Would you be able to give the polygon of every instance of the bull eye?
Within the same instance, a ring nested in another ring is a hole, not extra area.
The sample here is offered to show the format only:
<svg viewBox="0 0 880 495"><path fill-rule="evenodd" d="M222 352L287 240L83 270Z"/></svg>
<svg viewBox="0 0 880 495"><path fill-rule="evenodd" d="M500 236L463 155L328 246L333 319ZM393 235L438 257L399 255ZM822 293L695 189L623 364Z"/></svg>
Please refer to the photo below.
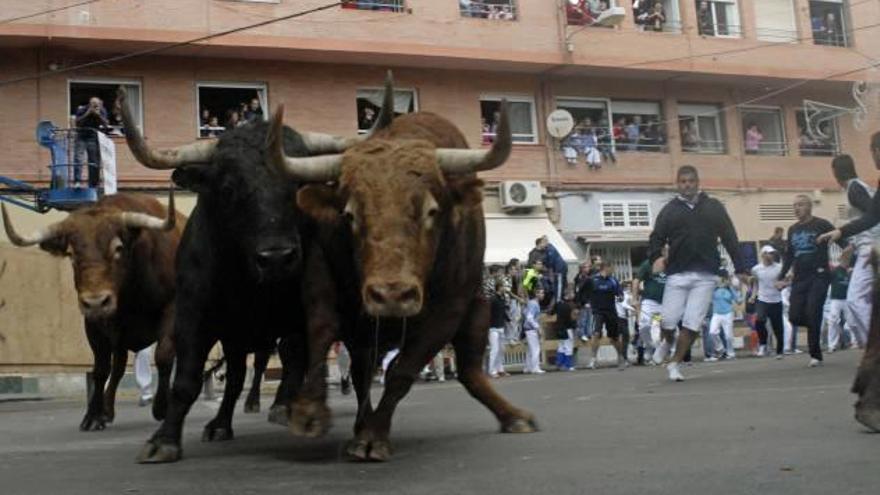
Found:
<svg viewBox="0 0 880 495"><path fill-rule="evenodd" d="M124 250L124 245L122 241L117 237L112 240L110 244L110 249L113 259L118 259L121 257Z"/></svg>

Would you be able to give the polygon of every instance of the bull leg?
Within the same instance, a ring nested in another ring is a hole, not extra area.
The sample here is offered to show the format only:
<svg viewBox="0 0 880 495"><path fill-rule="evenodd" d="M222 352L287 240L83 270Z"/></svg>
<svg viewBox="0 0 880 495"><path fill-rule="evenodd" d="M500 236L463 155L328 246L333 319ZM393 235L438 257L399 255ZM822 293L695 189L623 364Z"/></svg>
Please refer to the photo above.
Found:
<svg viewBox="0 0 880 495"><path fill-rule="evenodd" d="M488 335L488 306L484 300L476 300L453 340L459 380L469 393L492 412L498 420L504 433L527 433L537 431L537 424L532 414L514 407L493 388L483 369L483 361Z"/></svg>
<svg viewBox="0 0 880 495"><path fill-rule="evenodd" d="M258 413L260 410L260 389L263 376L267 368L271 354L270 350L254 352L254 373L251 388L245 401L244 408L244 413Z"/></svg>
<svg viewBox="0 0 880 495"><path fill-rule="evenodd" d="M234 408L243 388L246 371L246 353L240 352L226 353L232 346L224 346L224 353L226 357L226 384L221 404L217 414L205 427L203 431L202 441L219 441L230 440L234 438L232 423Z"/></svg>
<svg viewBox="0 0 880 495"><path fill-rule="evenodd" d="M139 463L154 463L177 462L182 456L181 439L184 420L201 389L203 371L208 354L215 341L205 329L192 327L189 321L180 322L182 310L177 312L175 337L177 352L177 370L168 403L166 416L160 427L147 442L137 457ZM191 309L187 314L198 315L195 309ZM181 328L192 328L193 334Z"/></svg>
<svg viewBox="0 0 880 495"><path fill-rule="evenodd" d="M330 277L325 276L328 272L321 250L316 248L310 250L303 282L303 307L309 308L306 325L308 348L308 364L303 385L297 396L290 404L289 417L289 430L294 435L310 437L318 437L326 434L331 425L331 413L326 403L327 395L327 386L325 373L327 353L338 334L339 322L335 309L336 305L336 290Z"/></svg>
<svg viewBox="0 0 880 495"><path fill-rule="evenodd" d="M275 398L268 417L269 422L288 427L288 405L296 396L304 379L307 356L307 350L304 332L299 332L294 336L282 338L278 345L279 355L282 365L282 380L276 392Z"/></svg>
<svg viewBox="0 0 880 495"><path fill-rule="evenodd" d="M106 418L104 414L104 390L111 368L111 343L100 331L87 322L86 327L87 338L94 355L94 363L92 373L93 386L91 396L88 401L87 411L79 427L81 431L100 431L106 428Z"/></svg>
<svg viewBox="0 0 880 495"><path fill-rule="evenodd" d="M349 351L351 358L351 377L358 403L358 407L354 430L355 436L359 433L364 424L365 418L373 413L370 391L377 363L376 354L379 351L368 348L355 348Z"/></svg>
<svg viewBox="0 0 880 495"><path fill-rule="evenodd" d="M155 364L158 371L158 381L156 394L152 406L152 416L158 421L164 420L167 408L171 374L173 366L175 352L173 338L174 309L173 305L166 310L162 320L159 333L157 347L154 356Z"/></svg>
<svg viewBox="0 0 880 495"><path fill-rule="evenodd" d="M103 403L103 409L105 418L107 423L112 423L115 417L115 402L118 386L125 372L128 356L128 350L124 348L117 348L112 355L112 361L110 379L106 390L104 394Z"/></svg>
<svg viewBox="0 0 880 495"><path fill-rule="evenodd" d="M438 317L431 321L430 317L423 326L412 333L386 375L383 395L375 411L371 413L366 413L359 430L349 445L347 451L354 459L365 461L386 461L391 457L392 451L389 436L392 417L398 403L405 397L427 361L439 352L448 340L443 334L444 328L455 328L455 321Z"/></svg>

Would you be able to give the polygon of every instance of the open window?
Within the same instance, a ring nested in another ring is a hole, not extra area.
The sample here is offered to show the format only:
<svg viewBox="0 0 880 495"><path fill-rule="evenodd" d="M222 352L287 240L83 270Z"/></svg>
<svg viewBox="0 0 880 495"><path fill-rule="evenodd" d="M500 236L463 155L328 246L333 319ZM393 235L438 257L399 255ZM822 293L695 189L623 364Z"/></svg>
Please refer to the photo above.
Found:
<svg viewBox="0 0 880 495"><path fill-rule="evenodd" d="M610 28L619 23L623 16L622 9L617 6L617 0L565 0L566 16L568 25L579 26L604 27Z"/></svg>
<svg viewBox="0 0 880 495"><path fill-rule="evenodd" d="M741 112L743 135L743 144L746 154L767 155L786 155L787 147L781 109L777 107L742 107Z"/></svg>
<svg viewBox="0 0 880 495"><path fill-rule="evenodd" d="M835 46L844 47L849 46L848 29L846 18L846 4L844 0L812 0L809 2L810 8L811 28L815 44L830 46Z"/></svg>
<svg viewBox="0 0 880 495"><path fill-rule="evenodd" d="M714 154L724 154L726 149L723 122L723 111L719 105L715 104L683 103L679 105L679 122L682 147L683 152Z"/></svg>
<svg viewBox="0 0 880 495"><path fill-rule="evenodd" d="M393 12L403 12L405 7L405 0L343 0L341 7L345 9L367 10Z"/></svg>
<svg viewBox="0 0 880 495"><path fill-rule="evenodd" d="M606 99L580 98L558 98L556 108L567 110L573 117L575 124L575 128L581 126L586 129L593 129L599 142L605 142L610 144L612 140L612 132L609 107L610 107L610 100Z"/></svg>
<svg viewBox="0 0 880 495"><path fill-rule="evenodd" d="M827 157L834 156L839 153L839 147L837 123L836 119L825 120L817 124L813 130L809 129L807 125L806 114L804 110L798 110L796 113L796 118L798 129L799 142L798 147L800 156L817 157Z"/></svg>
<svg viewBox="0 0 880 495"><path fill-rule="evenodd" d="M740 37L742 32L739 15L737 0L696 0L698 29L700 34L704 36L731 37Z"/></svg>
<svg viewBox="0 0 880 495"><path fill-rule="evenodd" d="M267 105L266 88L265 84L257 83L222 83L204 82L197 84L197 113L198 135L203 138L218 137L228 130L258 120L264 120L268 118L266 111Z"/></svg>
<svg viewBox="0 0 880 495"><path fill-rule="evenodd" d="M630 101L613 100L611 105L613 120L612 131L617 151L630 151L659 152L666 151L667 135L661 112L660 102Z"/></svg>
<svg viewBox="0 0 880 495"><path fill-rule="evenodd" d="M502 99L507 99L512 135L513 143L523 143L534 144L538 143L537 134L537 128L534 99L531 97L503 95L482 95L480 101L482 144L486 145L494 142Z"/></svg>
<svg viewBox="0 0 880 495"><path fill-rule="evenodd" d="M358 133L362 134L366 133L372 129L381 109L384 95L384 89L380 88L365 88L357 90L357 111ZM416 111L417 107L416 92L410 89L398 89L394 91L394 112L395 116Z"/></svg>
<svg viewBox="0 0 880 495"><path fill-rule="evenodd" d="M465 17L486 19L499 20L508 20L512 21L517 19L517 4L516 0L459 0L459 5L461 16Z"/></svg>
<svg viewBox="0 0 880 495"><path fill-rule="evenodd" d="M121 115L114 109L118 88L122 85L126 90L128 103L133 113L134 118L140 128L143 129L143 114L142 109L141 82L130 80L90 79L70 80L68 86L68 115L72 118L68 127L77 127L73 120L79 109L88 107L91 98L97 98L106 113L110 126L102 126L102 131L111 136L124 137ZM67 127L69 123L63 123L60 127Z"/></svg>
<svg viewBox="0 0 880 495"><path fill-rule="evenodd" d="M679 6L679 0L632 0L633 13L636 25L643 31L654 32L664 32L681 33L682 27Z"/></svg>

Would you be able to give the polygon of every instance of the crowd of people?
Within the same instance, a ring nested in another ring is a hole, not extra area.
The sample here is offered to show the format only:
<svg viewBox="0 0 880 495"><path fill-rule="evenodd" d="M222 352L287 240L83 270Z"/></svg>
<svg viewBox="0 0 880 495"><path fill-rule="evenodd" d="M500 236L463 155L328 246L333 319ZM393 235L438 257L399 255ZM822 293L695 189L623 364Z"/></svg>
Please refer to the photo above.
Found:
<svg viewBox="0 0 880 495"><path fill-rule="evenodd" d="M662 2L649 0L633 0L633 11L637 26L644 31L651 31L662 32L667 22L666 13Z"/></svg>
<svg viewBox="0 0 880 495"><path fill-rule="evenodd" d="M480 1L482 0L459 0L460 12L463 17L477 18L495 20L516 20L515 3L511 0Z"/></svg>
<svg viewBox="0 0 880 495"><path fill-rule="evenodd" d="M568 25L587 26L598 25L597 22L602 13L609 9L610 5L608 0L568 0L566 4L566 11L567 21Z"/></svg>
<svg viewBox="0 0 880 495"><path fill-rule="evenodd" d="M613 126L609 126L607 118L602 117L595 124L591 118L585 118L576 124L571 133L561 141L562 153L568 163L575 166L581 158L591 171L601 169L603 162L617 163L616 151L661 152L666 144L666 137L661 124L657 118L644 119L639 114L631 117L618 117Z"/></svg>
<svg viewBox="0 0 880 495"><path fill-rule="evenodd" d="M200 110L200 137L205 138L211 138L218 137L227 130L232 129L250 123L260 121L264 119L264 113L259 98L255 97L248 102L242 102L237 106L226 110L221 123L221 117L212 113L210 109L205 107Z"/></svg>

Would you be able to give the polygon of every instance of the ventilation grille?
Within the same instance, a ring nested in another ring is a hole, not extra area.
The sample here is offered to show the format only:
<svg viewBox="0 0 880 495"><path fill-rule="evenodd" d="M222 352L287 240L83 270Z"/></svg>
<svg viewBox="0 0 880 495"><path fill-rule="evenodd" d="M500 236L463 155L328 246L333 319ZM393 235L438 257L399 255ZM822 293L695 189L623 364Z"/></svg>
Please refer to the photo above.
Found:
<svg viewBox="0 0 880 495"><path fill-rule="evenodd" d="M837 207L837 218L840 220L849 220L850 214L850 209L848 205L844 204L838 204Z"/></svg>
<svg viewBox="0 0 880 495"><path fill-rule="evenodd" d="M759 207L759 219L763 222L783 222L796 220L793 209L792 204L761 204Z"/></svg>

